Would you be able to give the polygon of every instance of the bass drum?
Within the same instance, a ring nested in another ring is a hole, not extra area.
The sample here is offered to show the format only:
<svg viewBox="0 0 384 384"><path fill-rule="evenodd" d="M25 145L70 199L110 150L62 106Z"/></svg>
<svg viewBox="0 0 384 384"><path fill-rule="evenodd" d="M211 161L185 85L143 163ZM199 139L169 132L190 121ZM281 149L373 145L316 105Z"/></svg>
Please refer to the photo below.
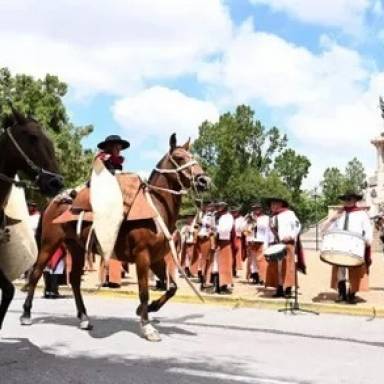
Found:
<svg viewBox="0 0 384 384"><path fill-rule="evenodd" d="M364 259L366 245L364 239L360 234L342 230L334 230L336 231L331 231L324 234L321 250L320 257L322 261L332 265L344 267L357 267L363 265L365 260Z"/></svg>
<svg viewBox="0 0 384 384"><path fill-rule="evenodd" d="M274 261L279 261L283 260L286 255L287 251L286 246L285 244L279 243L280 244L275 244L268 247L264 252L265 259L269 262Z"/></svg>

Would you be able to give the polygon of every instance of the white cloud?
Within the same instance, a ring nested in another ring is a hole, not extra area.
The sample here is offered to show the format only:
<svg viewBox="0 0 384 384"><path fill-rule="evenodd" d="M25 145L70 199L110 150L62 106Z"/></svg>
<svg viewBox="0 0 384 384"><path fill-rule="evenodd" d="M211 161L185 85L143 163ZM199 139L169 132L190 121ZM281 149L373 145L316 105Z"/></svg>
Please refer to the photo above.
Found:
<svg viewBox="0 0 384 384"><path fill-rule="evenodd" d="M218 93L227 95L227 104L250 103L258 103L266 107L276 115L280 115L279 127L287 129L290 139L299 146L301 151L311 158L315 174L321 174L328 160L335 162L331 157L333 152L337 165L343 165L355 155L370 166L374 160L373 149L369 140L378 134L382 127L378 106L378 99L380 92L384 93L384 73L376 72L374 63L363 58L357 51L341 46L325 36L321 38L320 52L316 54L303 47L298 46L272 34L254 31L252 24L248 21L238 30L221 59L210 65L206 64L201 67L200 80L207 83L212 87L218 86Z"/></svg>
<svg viewBox="0 0 384 384"><path fill-rule="evenodd" d="M379 17L384 15L384 9L383 4L381 0L376 0L372 8L373 13L377 16Z"/></svg>
<svg viewBox="0 0 384 384"><path fill-rule="evenodd" d="M112 108L114 117L118 123L122 126L127 135L131 138L133 137L135 142L140 141L142 142L149 138L154 139L161 138L163 142L167 144L169 135L174 132L178 133L179 140L186 140L190 137L197 138L198 127L204 120L217 121L219 114L216 108L212 103L203 101L187 96L176 90L169 89L164 87L157 86L145 90L134 96L123 98L117 101ZM152 155L152 152L147 154Z"/></svg>
<svg viewBox="0 0 384 384"><path fill-rule="evenodd" d="M231 34L232 23L226 7L218 0L207 1L201 0L188 1L170 0L155 1L147 0L116 0L107 3L102 0L56 0L17 0L13 1L0 1L1 20L0 27L0 66L9 66L13 71L30 73L39 77L48 72L55 73L70 84L78 92L88 94L103 92L122 94L133 94L145 86L146 81L194 73L198 65L223 47Z"/></svg>
<svg viewBox="0 0 384 384"><path fill-rule="evenodd" d="M340 28L346 31L355 33L359 31L364 24L364 20L365 14L372 4L372 0L297 0L250 0L251 3L267 5L275 11L282 11L299 20L304 22L311 23L323 26Z"/></svg>

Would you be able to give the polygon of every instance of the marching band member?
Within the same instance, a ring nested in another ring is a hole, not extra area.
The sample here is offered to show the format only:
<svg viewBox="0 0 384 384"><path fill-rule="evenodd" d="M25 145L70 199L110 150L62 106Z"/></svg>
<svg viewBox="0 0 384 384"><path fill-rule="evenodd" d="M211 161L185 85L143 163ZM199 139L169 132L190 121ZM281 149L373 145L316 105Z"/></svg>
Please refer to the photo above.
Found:
<svg viewBox="0 0 384 384"><path fill-rule="evenodd" d="M206 289L208 270L210 267L210 262L212 251L212 239L211 237L215 227L215 216L213 210L213 204L205 202L202 206L202 214L197 240L197 246L200 257L201 277L200 276L201 290Z"/></svg>
<svg viewBox="0 0 384 384"><path fill-rule="evenodd" d="M229 287L232 285L232 259L233 255L232 250L234 238L234 233L233 228L234 224L234 220L228 209L228 204L224 202L217 203L218 210L217 231L217 250L216 248L213 270L216 274L215 283L216 292L223 294L231 294L232 292Z"/></svg>
<svg viewBox="0 0 384 384"><path fill-rule="evenodd" d="M249 216L246 231L247 235L248 255L249 276L254 284L259 284L264 285L266 278L266 272L268 264L264 256L264 249L268 246L271 236L269 225L269 216L264 214L262 206L260 202L256 202L251 207L252 211Z"/></svg>
<svg viewBox="0 0 384 384"><path fill-rule="evenodd" d="M267 199L272 215L270 226L274 239L274 243L283 243L286 247L286 255L282 261L272 261L268 263L266 274L266 287L275 287L276 291L273 297L279 297L290 296L295 282L295 262L296 244L301 228L301 224L293 211L289 209L289 203L283 198L277 197L273 197ZM299 253L298 258L298 268L305 272L305 267L303 255Z"/></svg>
<svg viewBox="0 0 384 384"><path fill-rule="evenodd" d="M359 291L368 291L368 278L369 268L372 262L371 257L371 250L370 246L373 236L373 227L370 222L370 220L365 208L357 206L357 202L362 200L363 195L355 192L348 192L338 198L343 202L343 208L339 210L324 224L323 231L344 230L361 234L365 240L366 244L365 257L365 264L357 267L341 267L333 266L332 270L331 287L338 290L339 297L335 302L340 302L344 301L352 304L356 304L356 293ZM347 293L347 280L349 280L349 290Z"/></svg>
<svg viewBox="0 0 384 384"><path fill-rule="evenodd" d="M245 228L246 224L244 217L240 212L240 208L234 208L230 210L234 220L234 228L236 237L235 238L235 253L233 259L233 277L237 277L237 272L243 269L243 261L245 258L244 254L246 250L244 246L243 236L243 232Z"/></svg>
<svg viewBox="0 0 384 384"><path fill-rule="evenodd" d="M182 240L181 265L184 269L187 276L192 278L197 272L197 262L194 262L194 257L196 238L196 227L195 229L196 221L196 214L187 214L186 217L186 224L182 227L180 232Z"/></svg>

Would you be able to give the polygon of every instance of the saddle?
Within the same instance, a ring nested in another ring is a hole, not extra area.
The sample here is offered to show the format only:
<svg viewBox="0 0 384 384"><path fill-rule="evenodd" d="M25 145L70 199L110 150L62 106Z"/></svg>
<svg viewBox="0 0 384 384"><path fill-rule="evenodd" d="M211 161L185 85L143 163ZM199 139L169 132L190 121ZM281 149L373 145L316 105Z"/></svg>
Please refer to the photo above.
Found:
<svg viewBox="0 0 384 384"><path fill-rule="evenodd" d="M123 198L124 212L125 221L131 221L148 219L152 219L157 215L148 203L144 194L144 185L139 175L132 173L120 173L115 175L119 184ZM78 191L71 204L66 211L52 221L53 223L58 224L81 220L91 222L93 221L93 214L90 199L90 190L92 186L85 186Z"/></svg>

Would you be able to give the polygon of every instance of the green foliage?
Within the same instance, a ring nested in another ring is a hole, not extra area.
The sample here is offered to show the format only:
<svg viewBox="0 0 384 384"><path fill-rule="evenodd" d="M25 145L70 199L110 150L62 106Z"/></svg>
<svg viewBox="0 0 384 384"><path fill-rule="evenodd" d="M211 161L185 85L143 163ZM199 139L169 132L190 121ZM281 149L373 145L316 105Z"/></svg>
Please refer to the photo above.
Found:
<svg viewBox="0 0 384 384"><path fill-rule="evenodd" d="M204 122L199 128L199 136L193 145L193 150L200 158L204 167L212 178L214 185L211 196L215 199L223 199L232 205L248 205L257 198L264 197L273 187L271 183L278 182L280 187L284 185L277 175L271 175L274 158L287 146L287 137L281 134L277 128L266 129L259 120L254 119L254 113L249 106L240 105L235 112L222 114L217 123Z"/></svg>
<svg viewBox="0 0 384 384"><path fill-rule="evenodd" d="M305 156L297 154L293 149L286 149L276 157L275 162L274 169L284 182L295 198L300 198L301 187L303 180L308 174L311 163Z"/></svg>
<svg viewBox="0 0 384 384"><path fill-rule="evenodd" d="M353 158L347 165L344 175L337 167L327 168L323 175L323 179L321 183L324 199L325 206L338 204L339 202L338 196L339 196L348 191L362 192L365 186L366 178L366 174L363 165L357 158Z"/></svg>
<svg viewBox="0 0 384 384"><path fill-rule="evenodd" d="M323 180L321 181L321 185L324 198L324 202L326 206L337 204L338 202L338 196L345 192L345 177L339 169L335 167L331 167L326 169L323 175Z"/></svg>
<svg viewBox="0 0 384 384"><path fill-rule="evenodd" d="M25 114L34 117L46 131L49 136L53 139L56 149L59 164L67 187L76 185L84 181L89 176L91 160L93 156L91 151L82 149L81 140L92 132L93 128L91 125L80 127L75 127L70 121L62 100L67 91L67 85L59 80L57 76L53 76L48 74L42 79L35 79L31 76L20 74L13 76L7 68L0 68L0 121L10 112L6 100L10 99L16 108Z"/></svg>
<svg viewBox="0 0 384 384"><path fill-rule="evenodd" d="M353 191L360 192L364 189L367 175L366 174L362 163L355 157L348 163L345 172L345 189L349 191Z"/></svg>

